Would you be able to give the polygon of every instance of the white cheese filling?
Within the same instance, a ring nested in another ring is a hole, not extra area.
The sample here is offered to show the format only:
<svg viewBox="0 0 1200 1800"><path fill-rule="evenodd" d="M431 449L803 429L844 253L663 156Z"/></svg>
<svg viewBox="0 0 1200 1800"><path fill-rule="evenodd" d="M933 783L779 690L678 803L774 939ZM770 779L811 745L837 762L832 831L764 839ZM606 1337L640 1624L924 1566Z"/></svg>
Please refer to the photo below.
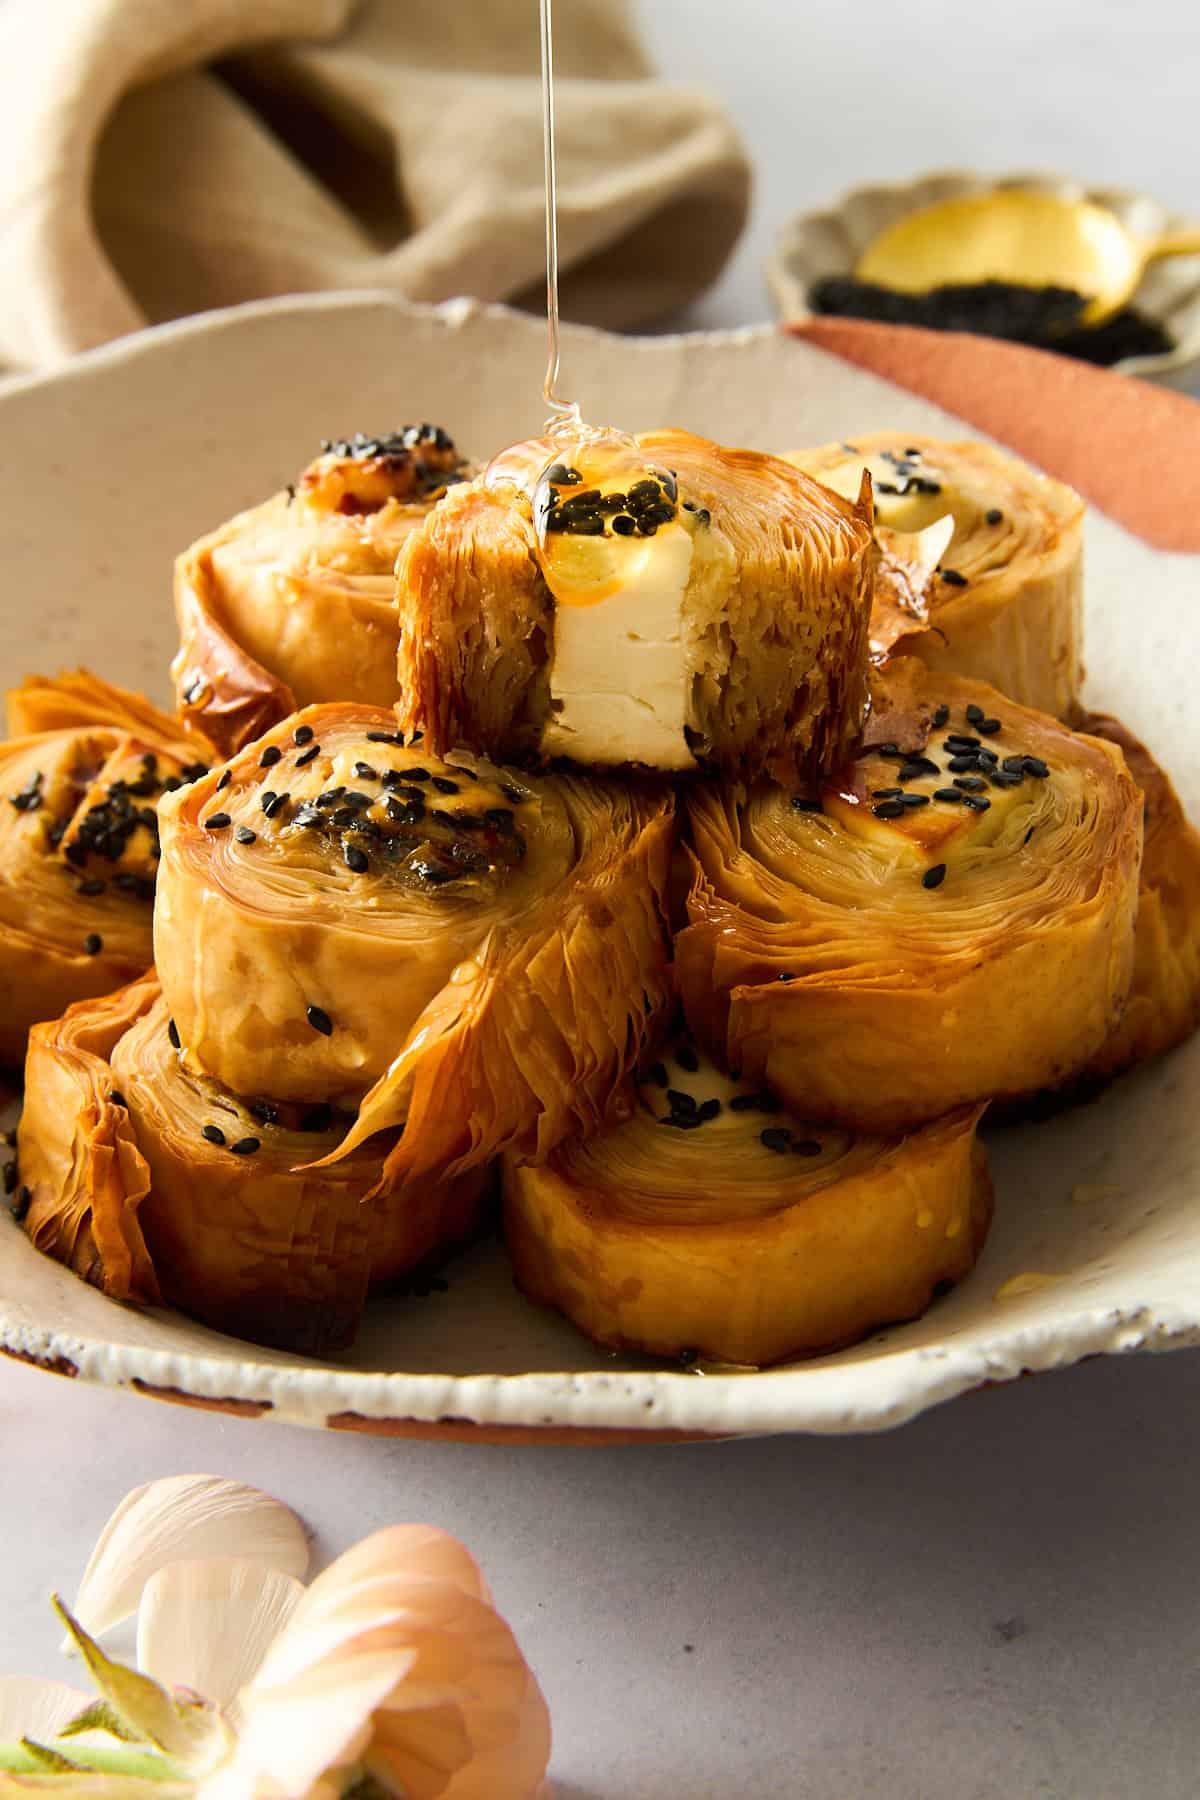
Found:
<svg viewBox="0 0 1200 1800"><path fill-rule="evenodd" d="M683 635L683 606L694 548L691 531L677 520L647 539L616 540L620 589L594 604L560 604L556 607L554 651L550 677L552 713L543 733L542 750L584 762L611 765L632 761L663 769L681 770L697 766L685 736L687 680Z"/></svg>

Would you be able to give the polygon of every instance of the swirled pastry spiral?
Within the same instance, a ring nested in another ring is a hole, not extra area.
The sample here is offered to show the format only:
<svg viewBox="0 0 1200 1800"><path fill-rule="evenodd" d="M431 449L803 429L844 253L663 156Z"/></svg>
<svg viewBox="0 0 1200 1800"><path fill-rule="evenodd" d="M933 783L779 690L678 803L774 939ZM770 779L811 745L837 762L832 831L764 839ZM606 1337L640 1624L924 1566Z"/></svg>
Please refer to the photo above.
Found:
<svg viewBox="0 0 1200 1800"><path fill-rule="evenodd" d="M846 502L770 455L722 447L678 430L565 451L546 440L516 446L493 461L482 477L451 492L407 542L397 565L402 723L443 753L458 742L499 758L527 761L563 756L585 765L637 764L680 771L709 763L736 770L773 768L786 777L835 762L858 730L864 707L871 543L868 508Z"/></svg>
<svg viewBox="0 0 1200 1800"><path fill-rule="evenodd" d="M822 789L797 793L775 785L695 787L687 800L696 868L686 927L675 942L679 982L690 1023L723 1063L772 1088L793 1107L864 1130L891 1131L991 1097L1013 1100L1066 1080L1087 1064L1119 1023L1132 975L1142 833L1142 798L1115 745L1073 732L979 684L932 672L913 659L900 659L883 673L865 749Z"/></svg>
<svg viewBox="0 0 1200 1800"><path fill-rule="evenodd" d="M980 1109L962 1109L906 1136L870 1137L804 1122L768 1092L728 1080L684 1042L651 1067L639 1085L629 1119L594 1138L567 1141L541 1167L504 1163L505 1231L519 1286L532 1300L561 1309L590 1337L617 1348L758 1366L847 1344L879 1325L922 1313L937 1288L968 1273L983 1246L992 1208L984 1151L974 1135Z"/></svg>
<svg viewBox="0 0 1200 1800"><path fill-rule="evenodd" d="M292 487L223 524L184 553L176 564L175 603L181 643L172 670L181 717L204 731L228 755L300 706L327 699L391 706L396 697L397 632L392 573L400 546L450 484L465 479L466 467L446 432L424 424L378 438L360 436L329 444Z"/></svg>
<svg viewBox="0 0 1200 1800"><path fill-rule="evenodd" d="M386 1166L393 1181L481 1163L507 1143L543 1155L564 1133L597 1125L655 1027L670 992L663 897L672 832L672 798L662 787L518 775L462 752L450 763L401 738L391 714L353 705L325 705L296 714L163 809L163 860L154 928L158 971L190 1068L237 1093L359 1108L347 1149L384 1128L406 1127Z"/></svg>
<svg viewBox="0 0 1200 1800"><path fill-rule="evenodd" d="M195 742L184 745L179 725L138 696L81 673L51 681L35 677L6 697L10 724L16 734L0 748L0 1062L19 1066L32 1022L55 1017L74 1000L103 993L143 972L152 961L152 904L159 848L156 807L163 793L206 771Z"/></svg>
<svg viewBox="0 0 1200 1800"><path fill-rule="evenodd" d="M152 974L111 996L77 1004L61 1019L36 1026L29 1042L26 1103L18 1138L21 1178L31 1196L25 1225L33 1243L115 1298L176 1305L209 1324L251 1340L320 1355L350 1342L368 1294L470 1236L477 1225L489 1181L483 1170L413 1188L402 1207L369 1200L388 1143L386 1139L323 1169L305 1167L335 1147L347 1124L328 1107L300 1108L240 1099L185 1069L158 986Z"/></svg>
<svg viewBox="0 0 1200 1800"><path fill-rule="evenodd" d="M987 444L890 432L859 435L853 442L788 454L787 459L842 495L857 495L864 467L872 476L879 558L871 620L871 653L878 660L890 654L916 655L932 669L986 681L1022 705L1071 720L1080 687L1083 501L1070 488L1035 472L1026 463ZM931 565L921 552L931 539L936 545ZM939 538L936 526L950 520Z"/></svg>

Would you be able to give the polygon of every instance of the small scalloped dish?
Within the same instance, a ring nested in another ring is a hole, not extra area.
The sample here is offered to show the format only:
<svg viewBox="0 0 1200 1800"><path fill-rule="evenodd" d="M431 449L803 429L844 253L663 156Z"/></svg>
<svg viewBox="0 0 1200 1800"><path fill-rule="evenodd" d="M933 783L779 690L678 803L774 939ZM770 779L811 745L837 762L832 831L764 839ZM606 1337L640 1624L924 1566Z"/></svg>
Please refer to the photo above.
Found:
<svg viewBox="0 0 1200 1800"><path fill-rule="evenodd" d="M782 318L797 324L813 316L808 297L815 283L825 277L851 275L870 244L898 220L924 207L969 195L1016 190L1093 203L1112 212L1130 234L1143 241L1195 226L1197 220L1169 209L1151 196L1125 189L1090 187L1069 178L1045 173L1019 173L995 176L953 170L930 173L907 183L865 186L852 190L827 207L795 216L782 230L766 272L769 287ZM1176 347L1166 354L1125 358L1115 366L1121 371L1184 387L1200 364L1200 255L1151 263L1129 302L1165 329Z"/></svg>
<svg viewBox="0 0 1200 1800"><path fill-rule="evenodd" d="M483 1241L446 1268L447 1291L373 1301L354 1349L324 1362L262 1349L169 1312L122 1307L45 1257L0 1212L0 1350L80 1379L254 1417L371 1433L600 1442L799 1431L830 1433L885 1429L971 1389L1093 1355L1200 1343L1200 1039L1120 1080L1097 1101L1042 1124L989 1132L997 1205L994 1230L975 1271L917 1321L885 1328L842 1352L761 1372L712 1366L697 1372L604 1352L516 1293L502 1244ZM174 553L228 514L283 485L325 436L423 418L439 421L478 458L538 430L545 337L539 321L467 301L426 309L374 297L314 297L255 305L148 332L82 357L63 372L0 386L0 479L20 519L0 540L4 684L34 668L85 665L165 702L175 634L169 587ZM778 329L637 341L574 328L564 332L564 371L586 410L638 431L670 422L729 443L788 450L886 428L957 439L977 435L961 420ZM1194 818L1200 816L1200 737L1186 672L1200 657L1200 556L1157 551L1094 511L1087 520L1086 703L1118 715L1162 757Z"/></svg>

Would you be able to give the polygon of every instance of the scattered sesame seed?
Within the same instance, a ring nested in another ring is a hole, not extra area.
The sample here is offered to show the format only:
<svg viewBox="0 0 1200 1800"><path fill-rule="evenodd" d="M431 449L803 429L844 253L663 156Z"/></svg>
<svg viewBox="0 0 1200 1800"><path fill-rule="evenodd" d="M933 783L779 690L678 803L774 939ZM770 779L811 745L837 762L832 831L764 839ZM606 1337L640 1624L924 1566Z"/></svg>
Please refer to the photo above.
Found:
<svg viewBox="0 0 1200 1800"><path fill-rule="evenodd" d="M314 728L308 725L300 725L295 730L293 734L294 743L298 746L309 744L314 738Z"/></svg>
<svg viewBox="0 0 1200 1800"><path fill-rule="evenodd" d="M225 768L216 785L216 791L222 791L229 785L231 778L231 769Z"/></svg>
<svg viewBox="0 0 1200 1800"><path fill-rule="evenodd" d="M949 804L962 804L965 795L957 786L935 790L932 797L937 801Z"/></svg>
<svg viewBox="0 0 1200 1800"><path fill-rule="evenodd" d="M343 857L346 865L353 873L366 873L369 868L369 858L360 848L352 844L345 844L343 848Z"/></svg>
<svg viewBox="0 0 1200 1800"><path fill-rule="evenodd" d="M689 1073L696 1073L699 1068L699 1059L695 1050L690 1045L680 1045L676 1052L675 1059L679 1066Z"/></svg>
<svg viewBox="0 0 1200 1800"><path fill-rule="evenodd" d="M967 794L963 797L965 806L973 811L982 813L990 808L991 800L983 795Z"/></svg>
<svg viewBox="0 0 1200 1800"><path fill-rule="evenodd" d="M244 845L250 844L256 841L257 835L254 830L244 825L239 825L236 829L234 834L237 842Z"/></svg>
<svg viewBox="0 0 1200 1800"><path fill-rule="evenodd" d="M376 781L380 779L378 771L372 766L364 761L359 760L354 767L354 774L356 778L372 781Z"/></svg>
<svg viewBox="0 0 1200 1800"><path fill-rule="evenodd" d="M682 1113L690 1115L697 1111L697 1103L691 1095L683 1091L667 1088L666 1099L673 1112Z"/></svg>
<svg viewBox="0 0 1200 1800"><path fill-rule="evenodd" d="M212 1124L204 1124L201 1129L201 1136L210 1143L219 1146L224 1146L226 1141L225 1133L217 1126Z"/></svg>
<svg viewBox="0 0 1200 1800"><path fill-rule="evenodd" d="M983 735L993 735L1001 730L1001 721L997 718L989 717L980 720L977 724L976 730Z"/></svg>
<svg viewBox="0 0 1200 1800"><path fill-rule="evenodd" d="M17 1223L22 1223L28 1214L33 1199L32 1190L27 1186L22 1186L18 1191L14 1202L11 1207L11 1215Z"/></svg>
<svg viewBox="0 0 1200 1800"><path fill-rule="evenodd" d="M1024 772L1038 779L1046 779L1050 773L1049 766L1041 759L1031 755L1026 755L1023 759Z"/></svg>
<svg viewBox="0 0 1200 1800"><path fill-rule="evenodd" d="M114 1088L108 1093L108 1100L110 1104L124 1108L128 1107L125 1097L122 1092Z"/></svg>
<svg viewBox="0 0 1200 1800"><path fill-rule="evenodd" d="M264 797L262 804L262 809L267 819L274 819L284 807L288 806L290 799L290 793L284 792L280 794L271 794L269 801Z"/></svg>
<svg viewBox="0 0 1200 1800"><path fill-rule="evenodd" d="M698 1109L697 1117L702 1121L708 1121L718 1116L721 1111L721 1103L719 1099L714 1097L701 1103Z"/></svg>
<svg viewBox="0 0 1200 1800"><path fill-rule="evenodd" d="M320 752L320 743L314 743L295 759L295 765L297 769L304 767L311 763Z"/></svg>
<svg viewBox="0 0 1200 1800"><path fill-rule="evenodd" d="M440 792L448 795L460 792L458 783L444 776L435 775L431 778L433 786Z"/></svg>
<svg viewBox="0 0 1200 1800"><path fill-rule="evenodd" d="M763 1129L759 1135L761 1143L767 1148L777 1153L784 1153L788 1150L792 1135L789 1129L784 1127L769 1127Z"/></svg>
<svg viewBox="0 0 1200 1800"><path fill-rule="evenodd" d="M106 892L107 884L105 880L98 878L90 878L80 883L76 891L82 897L96 897Z"/></svg>
<svg viewBox="0 0 1200 1800"><path fill-rule="evenodd" d="M928 889L938 888L944 880L947 870L946 863L940 863L930 867L922 876L922 886Z"/></svg>
<svg viewBox="0 0 1200 1800"><path fill-rule="evenodd" d="M871 798L881 800L896 799L902 797L902 790L897 787L889 787L871 790Z"/></svg>
<svg viewBox="0 0 1200 1800"><path fill-rule="evenodd" d="M225 829L231 824L231 816L226 812L220 811L211 815L205 822L205 828L211 832L217 832Z"/></svg>
<svg viewBox="0 0 1200 1800"><path fill-rule="evenodd" d="M383 731L368 731L365 736L367 742L392 745L399 747L404 747L404 739L402 734ZM414 743L419 734L414 734Z"/></svg>
<svg viewBox="0 0 1200 1800"><path fill-rule="evenodd" d="M234 1155L247 1156L255 1154L261 1147L261 1140L252 1136L248 1136L233 1143L229 1148Z"/></svg>
<svg viewBox="0 0 1200 1800"><path fill-rule="evenodd" d="M947 733L945 740L945 748L956 753L973 752L982 747L978 737L970 734L954 733Z"/></svg>
<svg viewBox="0 0 1200 1800"><path fill-rule="evenodd" d="M333 1023L328 1013L320 1007L315 1005L308 1005L306 1012L307 1020L311 1027L322 1035L331 1036L333 1029Z"/></svg>
<svg viewBox="0 0 1200 1800"><path fill-rule="evenodd" d="M977 792L985 789L986 784L983 778L978 776L961 776L955 778L953 786L966 792Z"/></svg>
<svg viewBox="0 0 1200 1800"><path fill-rule="evenodd" d="M948 769L953 774L958 774L976 771L979 767L979 760L975 753L954 755L948 762Z"/></svg>
<svg viewBox="0 0 1200 1800"><path fill-rule="evenodd" d="M168 1024L168 1037L172 1047L178 1051L181 1049L181 1039L175 1021L171 1018Z"/></svg>
<svg viewBox="0 0 1200 1800"><path fill-rule="evenodd" d="M4 1164L3 1173L3 1184L5 1194L10 1195L15 1191L18 1179L18 1171L16 1162L11 1160Z"/></svg>
<svg viewBox="0 0 1200 1800"><path fill-rule="evenodd" d="M803 813L821 813L823 809L821 798L813 798L800 795L793 795L791 799L791 806L796 810Z"/></svg>
<svg viewBox="0 0 1200 1800"><path fill-rule="evenodd" d="M277 745L269 745L262 751L259 761L260 767L272 767L282 759L282 750Z"/></svg>
<svg viewBox="0 0 1200 1800"><path fill-rule="evenodd" d="M988 510L985 515L986 523L990 526L995 526L1000 524L1003 519L1003 512L997 508L993 508Z"/></svg>
<svg viewBox="0 0 1200 1800"><path fill-rule="evenodd" d="M945 703L940 703L933 716L932 724L935 728L939 728L945 725L949 718L950 707Z"/></svg>
<svg viewBox="0 0 1200 1800"><path fill-rule="evenodd" d="M956 570L944 568L938 571L944 583L955 587L964 588L968 585L967 578Z"/></svg>
<svg viewBox="0 0 1200 1800"><path fill-rule="evenodd" d="M989 778L993 786L1004 789L1009 789L1021 785L1023 778L1023 771L1020 773L1001 770L997 771L989 771Z"/></svg>
<svg viewBox="0 0 1200 1800"><path fill-rule="evenodd" d="M90 957L99 954L103 948L103 941L100 935L96 933L90 933L84 938L83 948Z"/></svg>
<svg viewBox="0 0 1200 1800"><path fill-rule="evenodd" d="M983 710L977 703L969 703L965 709L965 715L969 723L977 726L980 721L985 717Z"/></svg>
<svg viewBox="0 0 1200 1800"><path fill-rule="evenodd" d="M930 803L928 795L911 793L903 796L901 803L906 809L915 809L925 806Z"/></svg>
<svg viewBox="0 0 1200 1800"><path fill-rule="evenodd" d="M883 820L893 820L902 817L906 810L902 800L890 800L872 806L873 815Z"/></svg>
<svg viewBox="0 0 1200 1800"><path fill-rule="evenodd" d="M818 1140L810 1139L805 1139L793 1143L791 1147L794 1154L810 1157L820 1155L822 1150L822 1145Z"/></svg>

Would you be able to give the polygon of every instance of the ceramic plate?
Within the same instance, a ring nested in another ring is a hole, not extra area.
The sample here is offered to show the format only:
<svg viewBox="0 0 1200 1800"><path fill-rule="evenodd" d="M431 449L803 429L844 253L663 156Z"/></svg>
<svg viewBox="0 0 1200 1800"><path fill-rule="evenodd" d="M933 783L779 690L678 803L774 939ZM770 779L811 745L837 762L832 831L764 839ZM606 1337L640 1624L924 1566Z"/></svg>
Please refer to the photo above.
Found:
<svg viewBox="0 0 1200 1800"><path fill-rule="evenodd" d="M623 1434L837 1432L888 1427L978 1385L1104 1353L1200 1343L1200 1041L1119 1083L1104 1099L1051 1123L994 1135L997 1223L975 1274L918 1322L882 1331L849 1351L765 1373L682 1373L602 1353L515 1293L500 1244L481 1245L448 1270L448 1292L373 1304L354 1352L322 1365L222 1337L177 1315L122 1308L39 1255L0 1217L0 1348L61 1372L205 1405L312 1425L390 1432ZM4 679L81 663L166 701L166 667L174 645L169 579L173 554L214 523L283 485L328 437L425 418L443 423L471 453L484 455L540 426L544 329L532 319L466 302L424 311L373 298L317 298L254 306L147 333L76 361L65 372L0 388L0 490L7 499L0 563ZM975 436L959 420L806 344L766 328L716 336L631 340L576 329L565 334L564 373L588 415L635 429L668 423L760 448L794 447L881 428ZM1097 515L1088 526L1087 634L1090 702L1120 715L1163 754L1194 814L1200 813L1200 729L1190 717L1191 685L1170 677L1200 660L1199 558L1157 552Z"/></svg>

